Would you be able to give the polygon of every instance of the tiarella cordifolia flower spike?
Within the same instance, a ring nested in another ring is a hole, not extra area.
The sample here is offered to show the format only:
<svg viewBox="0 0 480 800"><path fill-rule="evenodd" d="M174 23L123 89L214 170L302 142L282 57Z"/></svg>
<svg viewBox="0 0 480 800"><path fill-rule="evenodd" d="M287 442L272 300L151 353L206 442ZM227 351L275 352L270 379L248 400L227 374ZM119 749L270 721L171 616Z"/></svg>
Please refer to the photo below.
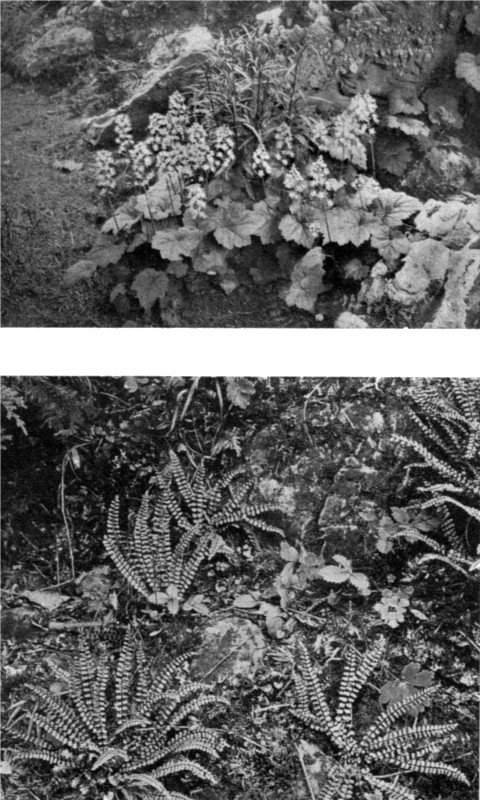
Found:
<svg viewBox="0 0 480 800"><path fill-rule="evenodd" d="M314 124L311 129L310 133L310 137L320 150L328 149L330 137L327 123L322 119L318 119Z"/></svg>
<svg viewBox="0 0 480 800"><path fill-rule="evenodd" d="M115 131L115 138L119 153L124 156L128 156L129 152L134 145L134 140L131 132L132 130L130 117L126 114L120 114L115 119L114 127Z"/></svg>
<svg viewBox="0 0 480 800"><path fill-rule="evenodd" d="M263 143L260 143L254 152L252 158L252 170L258 177L263 178L267 177L271 172L270 157Z"/></svg>
<svg viewBox="0 0 480 800"><path fill-rule="evenodd" d="M366 132L371 135L374 133L373 124L378 122L377 104L373 97L367 91L363 94L355 95L350 102L348 109L349 113L365 127L362 133Z"/></svg>
<svg viewBox="0 0 480 800"><path fill-rule="evenodd" d="M287 123L282 123L275 133L275 157L283 166L287 167L291 162L294 157L293 142L293 137L291 129Z"/></svg>
<svg viewBox="0 0 480 800"><path fill-rule="evenodd" d="M304 179L295 165L293 165L284 177L284 185L292 202L300 202L304 194L308 189L308 182Z"/></svg>
<svg viewBox="0 0 480 800"><path fill-rule="evenodd" d="M320 156L313 162L308 165L306 172L307 178L309 185L309 195L313 198L326 198L327 194L326 189L326 183L330 175L328 167L324 159Z"/></svg>
<svg viewBox="0 0 480 800"><path fill-rule="evenodd" d="M187 188L187 196L186 209L194 220L200 220L206 217L205 211L207 204L206 192L200 184L196 183Z"/></svg>
<svg viewBox="0 0 480 800"><path fill-rule="evenodd" d="M149 136L148 142L152 150L157 153L164 145L164 140L168 132L168 120L167 116L159 113L150 114L148 126Z"/></svg>
<svg viewBox="0 0 480 800"><path fill-rule="evenodd" d="M181 135L188 123L188 109L183 95L180 92L176 91L169 96L168 119L171 131Z"/></svg>
<svg viewBox="0 0 480 800"><path fill-rule="evenodd" d="M207 133L203 125L194 122L187 130L186 154L189 162L189 173L192 178L200 170L208 174L214 171L214 156L207 139Z"/></svg>
<svg viewBox="0 0 480 800"><path fill-rule="evenodd" d="M212 138L212 144L214 171L217 174L224 173L233 164L235 159L234 142L234 135L232 129L226 125L222 125L214 130Z"/></svg>
<svg viewBox="0 0 480 800"><path fill-rule="evenodd" d="M130 151L130 155L133 172L137 183L146 189L155 179L155 171L153 168L154 162L154 158L150 149L146 142L137 142Z"/></svg>
<svg viewBox="0 0 480 800"><path fill-rule="evenodd" d="M96 185L101 189L101 193L104 194L109 191L114 191L116 184L116 174L117 172L114 154L107 150L100 150L96 152L95 161L95 175Z"/></svg>

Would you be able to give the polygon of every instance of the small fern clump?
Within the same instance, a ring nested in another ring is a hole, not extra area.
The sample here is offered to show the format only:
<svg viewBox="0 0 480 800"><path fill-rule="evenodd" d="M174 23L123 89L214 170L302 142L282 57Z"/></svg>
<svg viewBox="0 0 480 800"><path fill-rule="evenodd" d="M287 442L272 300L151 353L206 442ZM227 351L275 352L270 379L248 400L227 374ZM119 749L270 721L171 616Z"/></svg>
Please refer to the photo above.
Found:
<svg viewBox="0 0 480 800"><path fill-rule="evenodd" d="M222 533L230 527L247 525L268 532L282 533L279 529L262 519L262 514L277 508L269 503L255 503L250 499L253 488L252 481L236 487L232 485L242 470L234 470L210 485L206 478L205 467L201 464L194 479L190 483L177 455L171 451L169 478L161 475L157 478L158 492L154 508L151 513L149 493L144 494L131 538L122 534L119 525L119 498L114 499L109 512L105 548L122 575L134 589L154 605L165 605L172 614L178 613L203 562L210 560L216 554L227 549Z"/></svg>
<svg viewBox="0 0 480 800"><path fill-rule="evenodd" d="M433 559L441 560L463 572L472 561L454 518L465 519L478 528L480 515L480 381L453 378L434 382L424 381L414 389L410 411L411 418L422 435L422 441L410 437L400 436L394 437L404 448L413 450L422 460L410 465L410 470L414 468L422 469L427 476L417 490L429 498L421 504L423 509L433 509L439 514L444 543L427 536L410 531L398 533L395 538L403 537L411 541L422 541L433 551L418 559L420 563Z"/></svg>
<svg viewBox="0 0 480 800"><path fill-rule="evenodd" d="M172 686L187 658L182 656L172 659L155 678L150 675L141 646L136 644L133 629L129 627L115 670L111 670L107 653L104 648L96 660L84 641L80 640L78 657L72 677L60 669L57 676L70 684L68 701L60 700L41 687L29 687L38 703L25 722L28 728L19 734L23 742L32 747L12 753L15 760L24 761L41 760L53 766L59 787L67 791L62 797L86 796L111 800L153 799L166 800L188 800L184 793L167 789L164 781L181 774L216 783L213 773L196 759L199 752L216 759L219 741L215 734L199 724L186 725L189 718L198 714L205 705L219 701L204 684L186 681Z"/></svg>
<svg viewBox="0 0 480 800"><path fill-rule="evenodd" d="M415 725L399 728L392 727L394 723L406 714L411 706L434 691L434 687L429 687L406 699L400 700L381 713L371 725L357 737L353 721L353 705L384 653L386 640L382 636L361 659L353 648L349 648L339 691L339 699L335 715L330 710L317 671L302 640L297 641L297 670L294 677L299 707L291 712L313 731L327 736L338 755L327 757L321 800L352 800L357 789L367 788L383 792L391 800L416 800L416 795L410 790L374 772L380 764L395 768L400 773L415 772L427 775L443 775L469 785L465 776L459 769L434 759L440 748L452 740L456 724L430 725Z"/></svg>

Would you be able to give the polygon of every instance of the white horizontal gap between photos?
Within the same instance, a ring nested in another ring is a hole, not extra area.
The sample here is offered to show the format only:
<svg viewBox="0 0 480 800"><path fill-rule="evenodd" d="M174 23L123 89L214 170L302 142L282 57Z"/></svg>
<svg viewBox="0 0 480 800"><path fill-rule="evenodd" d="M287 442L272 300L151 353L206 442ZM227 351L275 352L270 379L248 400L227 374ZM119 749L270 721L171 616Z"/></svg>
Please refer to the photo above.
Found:
<svg viewBox="0 0 480 800"><path fill-rule="evenodd" d="M291 376L460 377L480 377L480 331L450 330L410 330L232 329L10 329L0 330L0 375L60 375L213 376Z"/></svg>

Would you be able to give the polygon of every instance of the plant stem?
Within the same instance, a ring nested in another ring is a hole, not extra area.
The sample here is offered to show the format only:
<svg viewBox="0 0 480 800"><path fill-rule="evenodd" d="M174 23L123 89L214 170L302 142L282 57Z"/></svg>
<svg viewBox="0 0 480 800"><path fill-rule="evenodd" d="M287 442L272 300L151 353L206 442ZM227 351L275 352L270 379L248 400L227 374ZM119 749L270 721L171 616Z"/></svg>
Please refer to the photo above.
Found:
<svg viewBox="0 0 480 800"><path fill-rule="evenodd" d="M301 751L298 745L295 745L299 759L302 769L306 784L310 794L311 800L316 800L315 794L305 765Z"/></svg>

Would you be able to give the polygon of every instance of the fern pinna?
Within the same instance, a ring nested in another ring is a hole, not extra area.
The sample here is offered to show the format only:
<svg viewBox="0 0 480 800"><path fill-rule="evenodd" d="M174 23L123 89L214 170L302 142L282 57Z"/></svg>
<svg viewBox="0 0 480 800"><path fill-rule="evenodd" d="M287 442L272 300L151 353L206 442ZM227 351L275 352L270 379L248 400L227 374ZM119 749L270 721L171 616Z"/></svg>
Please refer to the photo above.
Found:
<svg viewBox="0 0 480 800"><path fill-rule="evenodd" d="M171 613L176 614L184 602L202 563L227 547L220 533L230 526L248 524L261 530L282 533L279 529L262 519L261 515L276 508L270 503L254 503L249 499L254 485L250 482L239 487L232 484L242 471L237 469L210 485L207 480L203 461L190 483L177 455L172 452L170 456L170 472L168 476L159 475L157 479L158 492L152 512L148 492L143 496L132 536L122 535L119 523L119 498L114 499L109 511L106 536L104 542L107 552L128 583L152 604L165 605Z"/></svg>
<svg viewBox="0 0 480 800"><path fill-rule="evenodd" d="M84 641L80 640L78 657L71 680L68 700L60 700L41 687L29 687L37 702L33 711L25 721L28 729L20 734L23 742L32 745L29 749L14 751L15 760L42 760L52 765L62 788L78 788L81 796L116 799L188 800L182 792L168 789L163 781L185 775L215 783L215 778L211 771L197 760L197 754L203 754L214 759L218 757L219 739L214 733L196 722L194 727L186 725L190 717L195 716L208 704L219 702L206 685L186 680L183 669L187 656L175 657L153 678L146 664L142 647L136 643L133 628L128 628L115 670L111 669L105 648L96 659ZM61 670L61 680L69 679L69 675Z"/></svg>
<svg viewBox="0 0 480 800"><path fill-rule="evenodd" d="M453 739L456 724L406 726L401 728L391 726L406 714L413 703L431 694L436 688L430 687L395 703L379 715L370 727L357 738L353 722L353 706L359 694L382 657L385 649L385 639L381 636L362 659L353 648L348 649L339 691L339 697L336 713L331 713L317 671L306 646L301 640L297 641L296 671L294 676L298 707L292 710L293 714L312 730L326 735L337 753L337 757L326 756L325 780L320 800L351 800L355 792L367 787L373 791L378 790L391 800L416 800L416 796L410 789L387 780L382 775L372 772L381 764L395 768L399 773L415 772L427 775L444 775L468 785L468 781L461 771L446 763L434 760L439 748Z"/></svg>
<svg viewBox="0 0 480 800"><path fill-rule="evenodd" d="M480 379L453 379L434 381L423 380L413 391L410 415L422 437L422 442L410 437L394 436L404 448L412 450L423 459L411 465L409 469L418 468L427 471L425 479L419 487L419 492L430 496L421 504L424 509L433 508L439 515L444 542L411 531L398 533L392 538L406 538L411 541L423 541L432 551L420 558L419 563L433 559L443 560L463 573L471 563L471 557L454 520L466 520L480 531Z"/></svg>

